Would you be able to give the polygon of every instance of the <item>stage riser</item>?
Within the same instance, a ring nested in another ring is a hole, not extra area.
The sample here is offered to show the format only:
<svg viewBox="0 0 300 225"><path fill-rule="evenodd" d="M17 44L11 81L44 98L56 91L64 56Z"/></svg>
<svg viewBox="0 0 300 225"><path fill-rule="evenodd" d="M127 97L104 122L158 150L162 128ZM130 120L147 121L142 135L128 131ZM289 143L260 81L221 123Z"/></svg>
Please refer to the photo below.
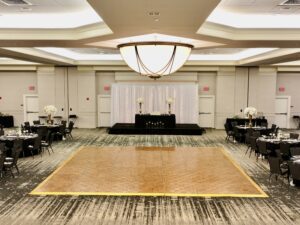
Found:
<svg viewBox="0 0 300 225"><path fill-rule="evenodd" d="M109 134L117 134L146 135L202 135L204 131L204 129L199 127L197 124L177 124L175 128L171 129L172 128L151 128L153 129L145 128L138 128L133 124L122 124L118 123L113 126L113 127L109 129Z"/></svg>

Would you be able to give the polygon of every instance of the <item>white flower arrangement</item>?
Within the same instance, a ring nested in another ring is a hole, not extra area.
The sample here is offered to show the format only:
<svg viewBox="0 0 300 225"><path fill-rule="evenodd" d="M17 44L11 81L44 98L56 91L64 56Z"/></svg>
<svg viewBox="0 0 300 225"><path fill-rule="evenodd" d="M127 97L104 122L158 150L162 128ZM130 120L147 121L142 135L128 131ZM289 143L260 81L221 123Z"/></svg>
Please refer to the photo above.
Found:
<svg viewBox="0 0 300 225"><path fill-rule="evenodd" d="M175 101L174 100L172 97L170 97L166 99L166 103L171 104Z"/></svg>
<svg viewBox="0 0 300 225"><path fill-rule="evenodd" d="M44 111L47 115L51 115L54 114L52 115L56 114L57 110L58 109L54 106L52 105L48 105L44 107Z"/></svg>
<svg viewBox="0 0 300 225"><path fill-rule="evenodd" d="M137 98L137 103L141 104L142 102L143 104L144 100L142 97L138 97L140 98Z"/></svg>
<svg viewBox="0 0 300 225"><path fill-rule="evenodd" d="M247 117L252 116L252 117L257 115L257 109L253 107L246 107L244 110L244 115Z"/></svg>

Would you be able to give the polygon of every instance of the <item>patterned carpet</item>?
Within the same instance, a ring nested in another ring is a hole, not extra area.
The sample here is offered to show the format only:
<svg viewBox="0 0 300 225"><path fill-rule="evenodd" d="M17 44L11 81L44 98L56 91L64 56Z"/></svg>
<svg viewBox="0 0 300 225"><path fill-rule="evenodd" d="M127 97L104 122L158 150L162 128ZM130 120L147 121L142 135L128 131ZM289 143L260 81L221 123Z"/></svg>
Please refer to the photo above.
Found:
<svg viewBox="0 0 300 225"><path fill-rule="evenodd" d="M138 225L145 224L167 225L186 224L257 224L300 224L300 189L295 187L288 187L287 183L282 184L274 180L269 183L268 178L269 173L267 163L260 160L256 162L255 156L250 157L244 155L246 149L243 145L225 142L225 133L221 131L209 131L201 136L126 136L108 135L104 129L75 129L74 134L74 139L60 142L54 144L55 153L50 155L45 153L42 157L38 156L33 159L29 157L19 160L20 175L14 179L8 176L0 179L0 225L39 224L48 225L61 224L134 224ZM78 196L67 197L63 196L33 196L27 195L77 149L82 146L189 146L193 147L210 146L221 146L225 148L234 160L236 160L247 173L270 197L265 199L241 198L198 198L176 197L134 197Z"/></svg>

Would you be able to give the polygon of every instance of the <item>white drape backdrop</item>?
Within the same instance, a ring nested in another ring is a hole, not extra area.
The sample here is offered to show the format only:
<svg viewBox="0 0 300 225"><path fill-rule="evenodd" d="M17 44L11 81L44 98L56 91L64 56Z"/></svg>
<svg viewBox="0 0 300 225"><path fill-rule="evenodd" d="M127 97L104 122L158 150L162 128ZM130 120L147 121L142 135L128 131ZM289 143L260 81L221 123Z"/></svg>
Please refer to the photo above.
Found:
<svg viewBox="0 0 300 225"><path fill-rule="evenodd" d="M171 96L174 100L171 107L172 113L176 115L176 123L198 124L198 84L112 84L111 119L111 125L118 123L135 123L135 115L139 110L139 105L136 100L141 97L144 101L142 108L142 113L148 113L159 112L162 114L168 113L168 105L165 100Z"/></svg>

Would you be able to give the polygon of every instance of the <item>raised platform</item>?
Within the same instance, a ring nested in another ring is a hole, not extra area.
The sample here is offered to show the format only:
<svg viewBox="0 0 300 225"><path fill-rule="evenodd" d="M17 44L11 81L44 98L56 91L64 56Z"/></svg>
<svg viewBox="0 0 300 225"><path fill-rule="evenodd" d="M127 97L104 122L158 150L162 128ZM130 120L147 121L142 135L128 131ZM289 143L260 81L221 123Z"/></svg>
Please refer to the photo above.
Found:
<svg viewBox="0 0 300 225"><path fill-rule="evenodd" d="M134 125L136 124L126 123L118 123L113 126L113 127L109 129L109 134L151 134L172 135L201 135L204 131L204 129L200 127L196 124L176 124L175 128L159 128L161 127L155 128L139 128Z"/></svg>

